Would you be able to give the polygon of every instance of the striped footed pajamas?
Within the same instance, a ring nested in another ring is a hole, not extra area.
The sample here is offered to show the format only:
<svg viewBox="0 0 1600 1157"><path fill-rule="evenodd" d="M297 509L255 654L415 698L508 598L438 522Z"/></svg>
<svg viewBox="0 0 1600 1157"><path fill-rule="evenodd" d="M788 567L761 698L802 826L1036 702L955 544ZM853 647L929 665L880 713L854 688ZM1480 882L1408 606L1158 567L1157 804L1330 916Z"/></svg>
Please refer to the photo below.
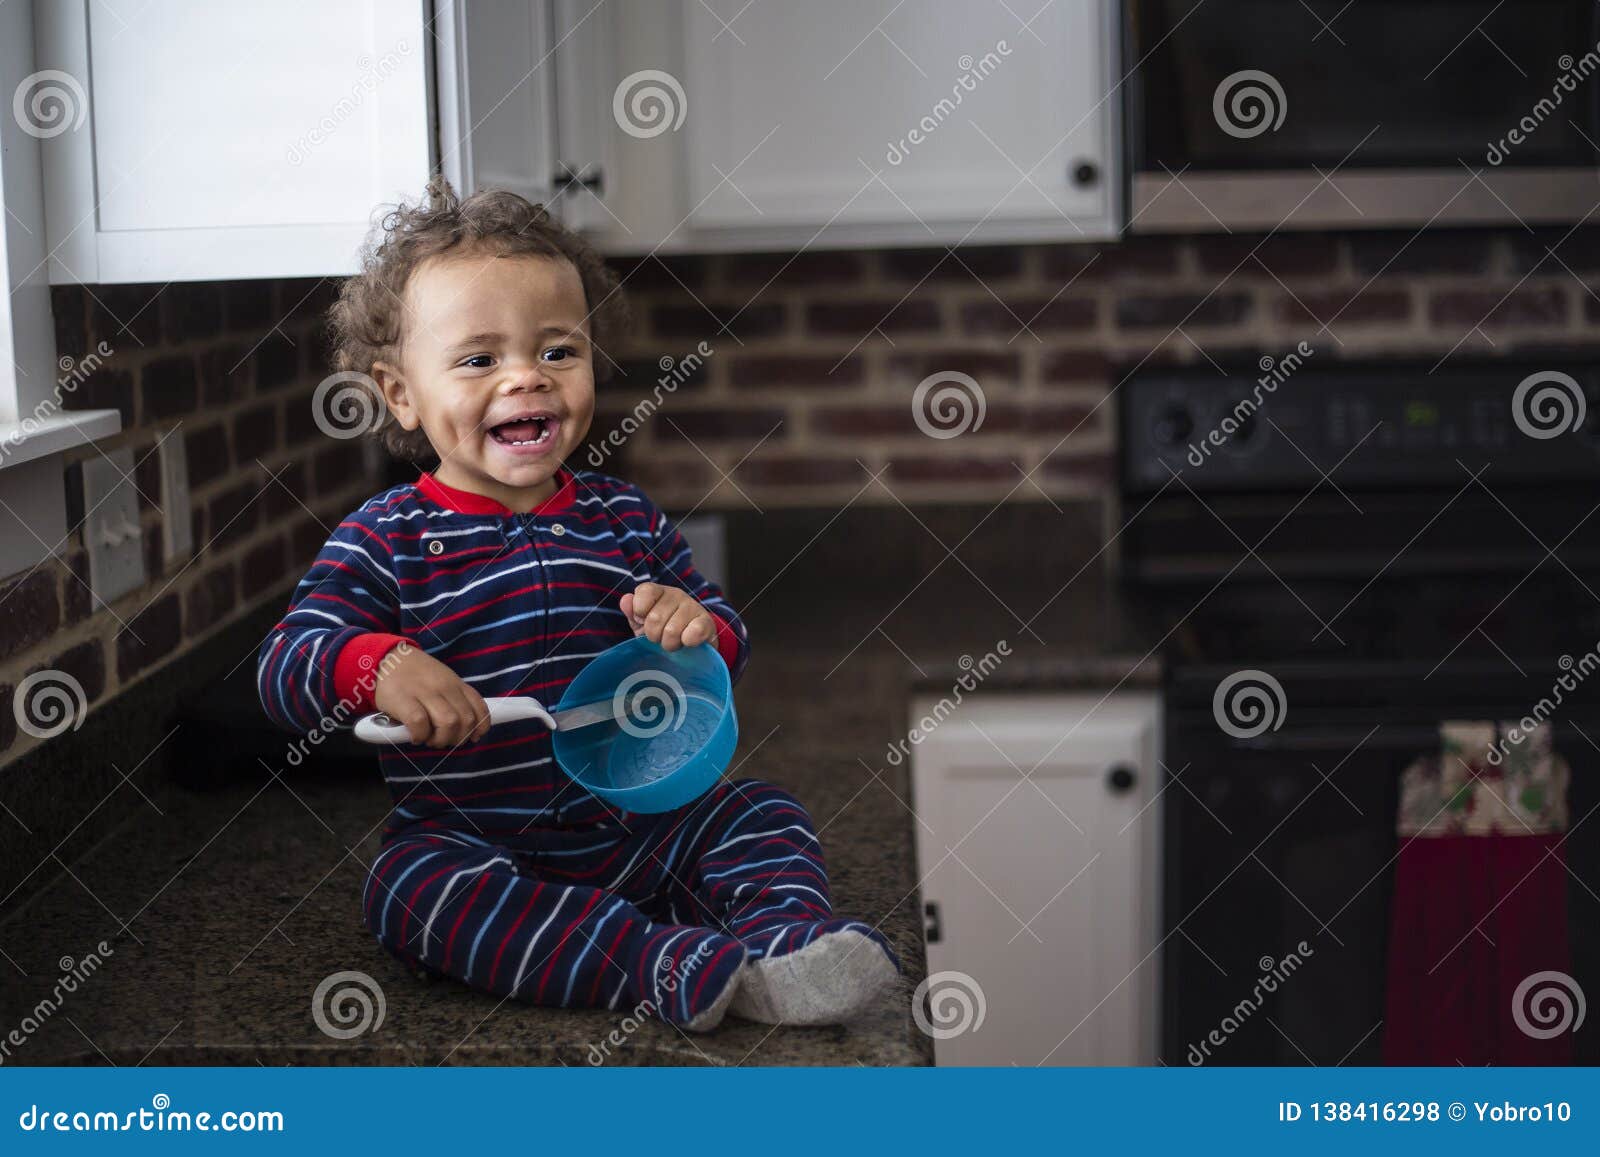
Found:
<svg viewBox="0 0 1600 1157"><path fill-rule="evenodd" d="M833 918L818 839L802 805L779 789L751 780L721 785L689 806L660 816L618 812L567 777L554 762L548 728L528 720L501 724L450 751L402 742L374 749L393 807L364 890L364 918L383 948L418 968L498 995L538 1004L636 1009L645 1000L662 1018L694 1028L711 1026L724 1009L766 1021L825 1023L899 966L883 937L864 923ZM619 600L645 581L679 587L704 604L716 623L715 647L737 685L751 653L746 625L718 586L698 571L682 533L638 487L606 474L560 468L556 493L531 511L516 512L490 497L444 484L430 472L373 496L337 524L258 652L258 691L272 721L295 734L346 727L371 710L376 675L389 651L403 643L430 653L484 697L526 695L553 704L588 661L634 634Z"/></svg>

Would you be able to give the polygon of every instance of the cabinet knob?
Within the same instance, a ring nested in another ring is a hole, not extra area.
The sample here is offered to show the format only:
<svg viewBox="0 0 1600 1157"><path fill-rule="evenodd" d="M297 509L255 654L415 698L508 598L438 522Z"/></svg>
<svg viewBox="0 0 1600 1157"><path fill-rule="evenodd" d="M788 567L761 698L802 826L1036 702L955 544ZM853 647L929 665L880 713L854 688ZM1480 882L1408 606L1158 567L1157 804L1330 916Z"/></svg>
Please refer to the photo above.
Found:
<svg viewBox="0 0 1600 1157"><path fill-rule="evenodd" d="M1075 184L1082 189L1094 186L1099 181L1099 168L1094 162L1086 160L1080 160L1074 163L1072 176Z"/></svg>
<svg viewBox="0 0 1600 1157"><path fill-rule="evenodd" d="M585 188L597 196L603 195L604 185L602 172L597 168L591 168L581 172L572 166L564 164L561 170L554 174L551 180L551 187L558 195L576 187Z"/></svg>
<svg viewBox="0 0 1600 1157"><path fill-rule="evenodd" d="M1126 765L1117 765L1111 769L1107 776L1107 788L1114 794L1125 794L1133 788L1137 779L1136 772L1130 767Z"/></svg>

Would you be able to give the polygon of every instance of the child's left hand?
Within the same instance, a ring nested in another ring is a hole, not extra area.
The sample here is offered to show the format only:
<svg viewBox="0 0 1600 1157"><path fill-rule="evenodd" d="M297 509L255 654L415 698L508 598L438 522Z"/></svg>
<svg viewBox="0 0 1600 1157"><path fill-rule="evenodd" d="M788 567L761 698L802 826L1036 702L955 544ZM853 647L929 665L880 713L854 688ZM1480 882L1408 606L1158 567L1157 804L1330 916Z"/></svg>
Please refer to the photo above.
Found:
<svg viewBox="0 0 1600 1157"><path fill-rule="evenodd" d="M681 646L696 646L716 638L716 626L714 618L694 596L680 588L647 582L639 585L632 594L624 594L620 600L620 609L627 616L635 634L643 634L669 652Z"/></svg>

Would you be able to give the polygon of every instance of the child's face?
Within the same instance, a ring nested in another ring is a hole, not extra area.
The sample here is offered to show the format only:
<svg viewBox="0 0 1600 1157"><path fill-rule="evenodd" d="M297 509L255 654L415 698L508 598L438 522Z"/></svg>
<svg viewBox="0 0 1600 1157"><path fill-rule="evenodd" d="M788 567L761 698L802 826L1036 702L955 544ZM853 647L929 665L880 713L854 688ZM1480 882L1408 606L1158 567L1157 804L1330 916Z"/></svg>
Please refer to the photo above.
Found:
<svg viewBox="0 0 1600 1157"><path fill-rule="evenodd" d="M429 259L414 272L406 286L399 367L379 361L372 372L397 420L408 430L421 426L441 460L436 475L445 484L494 497L511 508L525 511L555 492L553 473L587 434L594 408L593 348L590 341L585 292L578 271L565 259L533 255L498 257L482 251Z"/></svg>

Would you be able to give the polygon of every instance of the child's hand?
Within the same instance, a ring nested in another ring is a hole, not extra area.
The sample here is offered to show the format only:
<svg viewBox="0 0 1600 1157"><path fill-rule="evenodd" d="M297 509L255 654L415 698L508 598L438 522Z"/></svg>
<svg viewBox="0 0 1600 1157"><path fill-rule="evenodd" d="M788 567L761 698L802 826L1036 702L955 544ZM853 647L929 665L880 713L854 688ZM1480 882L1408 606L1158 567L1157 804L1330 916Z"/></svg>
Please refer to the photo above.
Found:
<svg viewBox="0 0 1600 1157"><path fill-rule="evenodd" d="M488 709L482 697L445 664L407 643L401 643L384 656L374 688L373 702L378 709L408 728L413 743L436 747L455 747L468 740L479 739L489 726Z"/></svg>
<svg viewBox="0 0 1600 1157"><path fill-rule="evenodd" d="M680 588L647 582L639 585L632 594L624 594L620 601L620 609L627 616L636 635L642 633L669 652L683 646L700 645L716 637L715 619L694 596Z"/></svg>

